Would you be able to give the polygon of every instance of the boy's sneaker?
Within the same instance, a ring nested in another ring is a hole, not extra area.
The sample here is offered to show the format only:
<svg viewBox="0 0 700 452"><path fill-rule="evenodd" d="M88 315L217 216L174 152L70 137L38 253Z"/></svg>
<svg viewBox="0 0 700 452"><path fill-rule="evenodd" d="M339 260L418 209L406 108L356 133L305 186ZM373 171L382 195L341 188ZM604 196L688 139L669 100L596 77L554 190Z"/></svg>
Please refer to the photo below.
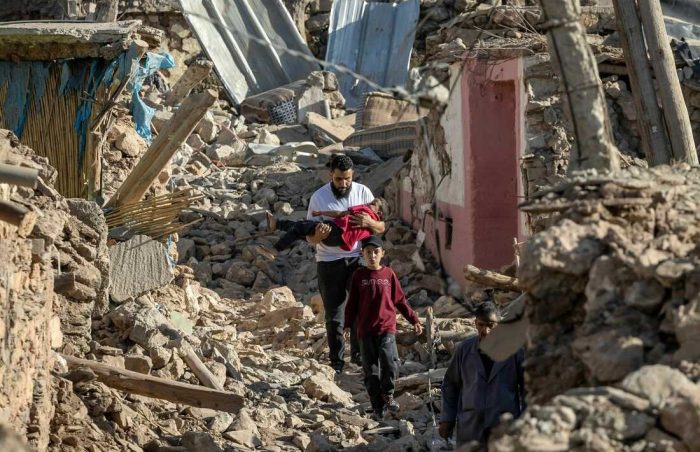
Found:
<svg viewBox="0 0 700 452"><path fill-rule="evenodd" d="M395 413L399 411L400 407L400 406L395 400L392 395L386 395L384 398L386 407L390 412Z"/></svg>

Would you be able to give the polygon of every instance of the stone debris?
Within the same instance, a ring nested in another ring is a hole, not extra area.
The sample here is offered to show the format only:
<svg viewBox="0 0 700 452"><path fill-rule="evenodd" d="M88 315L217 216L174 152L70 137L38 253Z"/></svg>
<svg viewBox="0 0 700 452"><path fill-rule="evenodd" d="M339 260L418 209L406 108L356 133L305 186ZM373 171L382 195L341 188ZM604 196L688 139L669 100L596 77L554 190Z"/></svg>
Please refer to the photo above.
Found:
<svg viewBox="0 0 700 452"><path fill-rule="evenodd" d="M457 342L474 332L467 303L492 298L505 305L519 294L472 286L466 295L456 281L444 278L417 233L395 220L399 193L394 174L408 166L415 183L430 183L422 169L429 166L415 153L408 161L370 148L344 147L342 142L372 117L347 111L334 74L314 71L308 78L251 98L237 108L221 99L210 109L153 184L147 197L189 186L203 199L179 215L182 223L198 223L167 238L135 237L125 242L108 233L101 208L95 202L62 198L52 187L57 172L5 130L0 133L0 153L39 170L42 183L37 190L0 188L0 198L20 201L40 214L28 240L0 222L0 255L8 257L0 273L0 288L12 288L17 309L0 323L15 341L1 346L6 366L0 398L5 422L37 450L221 451L226 450L449 450L436 433L432 416L440 411L439 381ZM531 2L499 2L423 0L411 67L430 64L430 73L412 81L429 105L445 93L447 69L471 49L502 57L523 55L528 153L522 163L527 212L536 233L524 247L518 277L529 294L526 312L531 325L527 364L529 408L520 419L500 425L489 444L492 450L698 450L700 354L696 212L700 175L685 167L645 169L639 149L638 118L625 77L605 72L605 64L621 66L614 21L608 10L584 6L582 17L601 68L613 130L628 169L615 180L592 174L565 180L571 134L540 28L545 22ZM398 274L410 303L422 315L432 305L438 331L436 368L431 369L428 345L400 318L397 339L400 359L399 414L377 423L365 415L369 404L358 365L337 377L327 363L323 305L318 294L313 250L304 240L278 255L270 251L281 233L267 234L266 210L286 219L304 219L311 193L328 180L325 163L334 152L344 152L354 160L358 179L389 200L386 260ZM189 350L226 391L246 397L246 407L235 415L121 392L97 382L95 374L84 368L69 371L54 351L184 383L201 385ZM118 7L124 19L137 18L166 32L163 45L174 56L176 67L161 71L145 84L141 95L156 111L152 128L162 131L178 106L169 105L169 90L190 64L204 57L183 16L166 0L123 0ZM105 200L114 193L149 146L135 132L126 95L116 101L117 121L105 138L102 160ZM331 0L304 0L293 14L315 55L324 57ZM683 86L696 138L700 142L700 87L683 71ZM297 123L274 124L270 110L281 102L293 102ZM437 154L446 152L435 110L428 109ZM221 87L213 72L194 91ZM3 289L0 306L10 313Z"/></svg>

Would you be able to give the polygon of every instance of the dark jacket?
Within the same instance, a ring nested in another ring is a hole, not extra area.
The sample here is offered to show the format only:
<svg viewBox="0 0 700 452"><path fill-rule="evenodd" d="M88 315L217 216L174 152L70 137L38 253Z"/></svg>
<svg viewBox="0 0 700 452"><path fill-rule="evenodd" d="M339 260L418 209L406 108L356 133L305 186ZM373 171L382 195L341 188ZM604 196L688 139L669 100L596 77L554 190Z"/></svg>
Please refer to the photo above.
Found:
<svg viewBox="0 0 700 452"><path fill-rule="evenodd" d="M441 422L456 422L456 440L458 446L474 440L484 443L486 439L486 433L498 423L501 414L508 412L518 417L524 408L523 369L524 352L522 349L507 359L493 364L490 375L486 375L484 366L478 350L479 338L475 336L465 340L458 345L448 368L442 384L442 403Z"/></svg>

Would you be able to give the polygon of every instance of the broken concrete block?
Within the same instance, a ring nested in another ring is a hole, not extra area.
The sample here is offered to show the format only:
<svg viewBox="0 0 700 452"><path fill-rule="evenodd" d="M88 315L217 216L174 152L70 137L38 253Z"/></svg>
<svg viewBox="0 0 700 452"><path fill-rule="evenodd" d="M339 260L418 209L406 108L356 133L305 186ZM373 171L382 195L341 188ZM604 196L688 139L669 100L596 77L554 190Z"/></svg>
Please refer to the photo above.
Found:
<svg viewBox="0 0 700 452"><path fill-rule="evenodd" d="M349 406L353 405L352 395L338 387L334 382L329 380L322 373L317 373L308 378L302 383L306 394L310 397L319 400L331 403L339 403L345 406Z"/></svg>
<svg viewBox="0 0 700 452"><path fill-rule="evenodd" d="M148 146L148 145L138 134L134 128L128 127L120 127L116 140L114 142L115 147L128 157L137 157L144 153Z"/></svg>
<svg viewBox="0 0 700 452"><path fill-rule="evenodd" d="M308 115L311 113L315 113L324 118L330 118L330 109L322 88L314 86L306 90L299 99L298 104L298 121L303 124L306 124L309 120Z"/></svg>
<svg viewBox="0 0 700 452"><path fill-rule="evenodd" d="M356 131L352 126L338 122L338 121L326 118L314 112L309 112L307 116L307 124L312 136L322 134L337 142L342 142Z"/></svg>
<svg viewBox="0 0 700 452"><path fill-rule="evenodd" d="M246 153L246 146L241 142L237 142L232 145L223 145L215 144L208 147L205 154L214 161L220 161L227 166L239 166L244 165Z"/></svg>
<svg viewBox="0 0 700 452"><path fill-rule="evenodd" d="M203 117L195 128L195 132L199 135L204 142L210 143L216 139L218 132L218 127L214 120L213 116L210 112L206 112L208 113Z"/></svg>
<svg viewBox="0 0 700 452"><path fill-rule="evenodd" d="M166 248L160 243L142 235L138 235L125 242L120 243L110 248L111 274L110 298L116 302L122 302L132 297L136 297L150 290L165 286L172 280L172 273L168 260Z"/></svg>
<svg viewBox="0 0 700 452"><path fill-rule="evenodd" d="M277 326L281 326L285 324L290 320L295 319L302 319L304 316L304 306L296 306L294 307L285 308L268 312L258 321L257 326L258 329L263 329Z"/></svg>
<svg viewBox="0 0 700 452"><path fill-rule="evenodd" d="M203 432L195 432L191 431L183 434L181 441L182 446L188 450L200 452L224 452L215 442L213 438L209 433Z"/></svg>
<svg viewBox="0 0 700 452"><path fill-rule="evenodd" d="M147 356L139 355L126 355L124 358L125 369L130 370L144 374L149 374L153 366L151 358Z"/></svg>

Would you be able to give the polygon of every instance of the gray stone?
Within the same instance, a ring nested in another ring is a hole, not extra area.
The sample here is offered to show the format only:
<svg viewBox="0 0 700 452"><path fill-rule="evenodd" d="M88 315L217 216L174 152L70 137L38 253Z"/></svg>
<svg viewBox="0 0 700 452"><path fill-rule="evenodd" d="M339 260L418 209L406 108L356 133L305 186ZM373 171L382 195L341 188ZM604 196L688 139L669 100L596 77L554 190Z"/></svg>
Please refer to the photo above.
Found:
<svg viewBox="0 0 700 452"><path fill-rule="evenodd" d="M172 272L168 261L166 248L160 243L142 235L137 235L126 242L120 243L110 248L111 274L111 280L110 297L116 302L122 302L132 297L136 297L150 290L162 287L169 283L172 279Z"/></svg>
<svg viewBox="0 0 700 452"><path fill-rule="evenodd" d="M125 355L124 360L125 368L130 370L144 374L149 374L152 367L152 362L151 358L147 356L137 355Z"/></svg>
<svg viewBox="0 0 700 452"><path fill-rule="evenodd" d="M210 434L205 432L186 432L182 437L181 443L183 447L187 448L187 450L199 452L224 452L214 441L214 440Z"/></svg>

